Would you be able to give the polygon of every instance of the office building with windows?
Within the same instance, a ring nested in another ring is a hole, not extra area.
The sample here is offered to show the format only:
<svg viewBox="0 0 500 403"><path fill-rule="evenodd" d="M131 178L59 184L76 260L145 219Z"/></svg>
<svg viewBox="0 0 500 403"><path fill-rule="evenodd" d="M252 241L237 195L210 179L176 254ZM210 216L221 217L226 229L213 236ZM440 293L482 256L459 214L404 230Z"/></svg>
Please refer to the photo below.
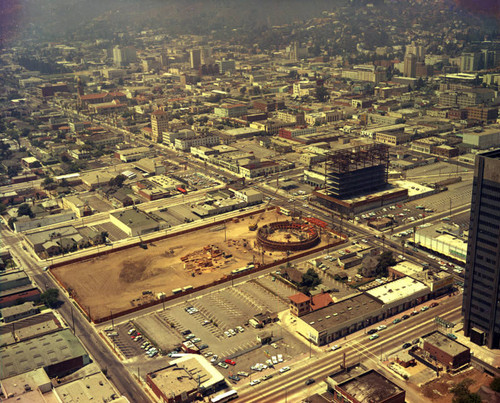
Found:
<svg viewBox="0 0 500 403"><path fill-rule="evenodd" d="M500 342L500 210L500 149L479 154L476 156L472 198L469 238L466 265L462 313L464 317L464 334L477 344L485 345L489 348L500 348Z"/></svg>

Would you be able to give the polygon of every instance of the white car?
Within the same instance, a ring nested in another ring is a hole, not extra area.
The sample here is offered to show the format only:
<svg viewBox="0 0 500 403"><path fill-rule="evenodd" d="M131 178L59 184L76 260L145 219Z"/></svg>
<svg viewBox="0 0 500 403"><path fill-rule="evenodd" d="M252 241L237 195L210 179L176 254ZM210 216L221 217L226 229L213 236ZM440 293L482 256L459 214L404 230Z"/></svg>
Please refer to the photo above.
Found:
<svg viewBox="0 0 500 403"><path fill-rule="evenodd" d="M334 345L331 349L333 351L335 351L341 348L340 347L339 345Z"/></svg>
<svg viewBox="0 0 500 403"><path fill-rule="evenodd" d="M272 361L274 365L278 364L278 361L276 356L272 356Z"/></svg>
<svg viewBox="0 0 500 403"><path fill-rule="evenodd" d="M385 325L381 325L377 327L377 329L378 331L386 329L388 327Z"/></svg>
<svg viewBox="0 0 500 403"><path fill-rule="evenodd" d="M280 373L284 373L290 371L291 368L288 366L284 366L286 367L282 367L279 371Z"/></svg>
<svg viewBox="0 0 500 403"><path fill-rule="evenodd" d="M241 333L245 332L244 331L244 328L241 326L237 326L237 330Z"/></svg>
<svg viewBox="0 0 500 403"><path fill-rule="evenodd" d="M283 358L282 354L278 354L277 357L279 363L283 362Z"/></svg>
<svg viewBox="0 0 500 403"><path fill-rule="evenodd" d="M253 379L250 383L250 386L253 386L259 384L261 382L260 379L255 379L254 381Z"/></svg>

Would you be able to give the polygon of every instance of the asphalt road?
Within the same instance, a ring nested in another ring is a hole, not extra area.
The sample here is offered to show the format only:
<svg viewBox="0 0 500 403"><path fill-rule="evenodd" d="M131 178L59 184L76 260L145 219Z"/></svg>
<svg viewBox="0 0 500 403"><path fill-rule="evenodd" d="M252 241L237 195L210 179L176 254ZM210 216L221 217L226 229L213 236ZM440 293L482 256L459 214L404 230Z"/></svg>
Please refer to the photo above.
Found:
<svg viewBox="0 0 500 403"><path fill-rule="evenodd" d="M407 391L406 401L412 403L419 403L422 397L406 387L404 382L382 366L380 360L381 356L385 359L386 354L398 349L405 343L436 329L435 317L439 316L452 321L457 321L460 317L461 296L456 296L444 301L438 306L398 324L394 325L389 325L387 329L379 332L379 338L370 342L367 335L362 331L348 337L346 341L336 341L342 347L335 352L328 352L319 353L295 365L290 363L291 370L284 374L275 373L273 378L255 386L249 386L248 378L241 382L241 386L236 388L240 396L238 400L250 403L291 402L298 401L305 397L303 392L314 393L305 386L305 381L310 378L314 378L317 383L340 369L344 353L346 357L346 362L348 366L361 361L369 367L375 367L394 382ZM260 377L260 374L254 374L253 379Z"/></svg>

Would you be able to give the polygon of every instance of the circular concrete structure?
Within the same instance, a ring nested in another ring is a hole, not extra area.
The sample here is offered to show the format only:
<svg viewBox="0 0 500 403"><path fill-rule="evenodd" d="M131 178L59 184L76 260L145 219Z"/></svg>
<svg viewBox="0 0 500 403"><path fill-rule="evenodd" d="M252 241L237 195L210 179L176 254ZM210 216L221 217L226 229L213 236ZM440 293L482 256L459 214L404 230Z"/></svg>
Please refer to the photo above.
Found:
<svg viewBox="0 0 500 403"><path fill-rule="evenodd" d="M258 230L257 239L260 245L266 249L280 251L298 251L312 248L320 242L320 237L315 227L306 223L287 221L282 221L280 222L276 222L265 225Z"/></svg>

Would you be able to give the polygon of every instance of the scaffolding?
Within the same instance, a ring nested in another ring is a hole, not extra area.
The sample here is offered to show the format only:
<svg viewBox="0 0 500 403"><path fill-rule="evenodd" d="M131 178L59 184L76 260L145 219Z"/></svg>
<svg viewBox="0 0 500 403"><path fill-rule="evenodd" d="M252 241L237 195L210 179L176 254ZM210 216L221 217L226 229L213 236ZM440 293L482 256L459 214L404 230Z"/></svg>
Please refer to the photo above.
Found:
<svg viewBox="0 0 500 403"><path fill-rule="evenodd" d="M360 193L360 190L371 191L385 187L388 182L389 160L389 147L384 144L372 144L334 151L326 155L325 171L326 187L328 193L340 198L347 197Z"/></svg>

